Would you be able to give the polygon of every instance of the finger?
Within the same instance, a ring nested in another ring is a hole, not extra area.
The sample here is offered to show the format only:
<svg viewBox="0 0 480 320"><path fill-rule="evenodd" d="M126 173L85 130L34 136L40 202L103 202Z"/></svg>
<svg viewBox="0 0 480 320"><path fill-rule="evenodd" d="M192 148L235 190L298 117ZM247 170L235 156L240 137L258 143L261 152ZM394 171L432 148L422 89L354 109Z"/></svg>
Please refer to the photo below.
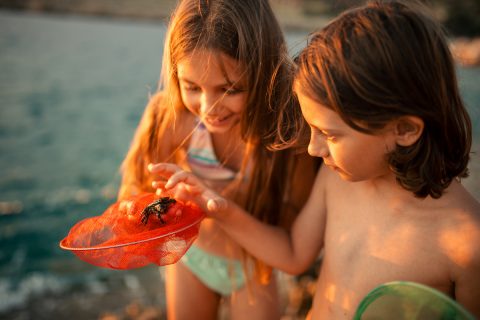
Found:
<svg viewBox="0 0 480 320"><path fill-rule="evenodd" d="M213 213L225 210L228 208L228 201L224 198L220 196L216 193L210 190L206 190L202 195L207 204L207 209L211 212Z"/></svg>
<svg viewBox="0 0 480 320"><path fill-rule="evenodd" d="M222 198L218 199L212 199L208 200L207 204L207 208L210 213L218 213L218 212L226 210L228 207L228 201Z"/></svg>
<svg viewBox="0 0 480 320"><path fill-rule="evenodd" d="M193 174L189 172L183 171L178 171L170 177L165 186L166 189L170 189L174 187L180 183L183 183L190 186L190 190L188 191L196 191L198 192L203 189L203 185L197 177Z"/></svg>
<svg viewBox="0 0 480 320"><path fill-rule="evenodd" d="M189 193L198 195L199 194L203 192L205 188L204 189L203 185L195 185L183 184L184 187Z"/></svg>
<svg viewBox="0 0 480 320"><path fill-rule="evenodd" d="M147 168L152 173L156 173L160 175L161 176L168 177L174 174L179 171L183 171L180 167L174 164L170 163L155 163L157 164L150 163Z"/></svg>
<svg viewBox="0 0 480 320"><path fill-rule="evenodd" d="M158 196L163 196L165 191L164 189L165 181L152 181L151 185L155 190L155 194Z"/></svg>
<svg viewBox="0 0 480 320"><path fill-rule="evenodd" d="M187 201L194 201L192 194L186 190L186 188L184 184L179 184L173 189L169 190L174 196L175 199L178 200L186 202Z"/></svg>
<svg viewBox="0 0 480 320"><path fill-rule="evenodd" d="M156 180L152 182L152 187L156 189L164 189L166 182L167 181L160 181Z"/></svg>
<svg viewBox="0 0 480 320"><path fill-rule="evenodd" d="M154 181L152 182L152 186L155 190L155 194L158 196L163 197L174 197L174 192L171 190L167 190L165 189L165 185L166 181Z"/></svg>

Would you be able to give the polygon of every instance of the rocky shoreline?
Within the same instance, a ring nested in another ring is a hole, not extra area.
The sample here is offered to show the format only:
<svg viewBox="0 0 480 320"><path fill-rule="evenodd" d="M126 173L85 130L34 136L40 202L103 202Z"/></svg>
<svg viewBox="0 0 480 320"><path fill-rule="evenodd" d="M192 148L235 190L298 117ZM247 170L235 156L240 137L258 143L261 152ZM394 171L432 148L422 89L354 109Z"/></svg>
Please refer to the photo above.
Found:
<svg viewBox="0 0 480 320"><path fill-rule="evenodd" d="M459 63L464 66L469 67L476 67L480 66L480 37L470 38L463 37L459 37L452 40L450 46L455 59Z"/></svg>

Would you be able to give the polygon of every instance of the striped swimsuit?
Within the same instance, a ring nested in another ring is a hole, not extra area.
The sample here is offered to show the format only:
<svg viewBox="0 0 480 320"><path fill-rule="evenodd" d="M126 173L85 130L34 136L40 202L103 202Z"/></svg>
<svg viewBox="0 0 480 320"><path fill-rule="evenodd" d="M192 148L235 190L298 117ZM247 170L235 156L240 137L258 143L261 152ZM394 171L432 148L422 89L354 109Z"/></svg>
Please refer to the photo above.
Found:
<svg viewBox="0 0 480 320"><path fill-rule="evenodd" d="M221 256L213 255L194 245L187 252L184 256L181 261L203 284L219 294L226 296L230 295L232 292L241 288L245 285L245 278L241 262L237 260ZM189 147L187 153L187 161L192 172L203 180L208 185L213 186L221 184L227 184L235 179L237 172L223 166L216 157L210 134L202 122L200 123L191 136Z"/></svg>
<svg viewBox="0 0 480 320"><path fill-rule="evenodd" d="M193 173L204 180L221 181L229 181L234 179L237 173L223 166L216 157L210 134L202 122L200 123L191 136L190 144L188 149L187 158L188 163Z"/></svg>

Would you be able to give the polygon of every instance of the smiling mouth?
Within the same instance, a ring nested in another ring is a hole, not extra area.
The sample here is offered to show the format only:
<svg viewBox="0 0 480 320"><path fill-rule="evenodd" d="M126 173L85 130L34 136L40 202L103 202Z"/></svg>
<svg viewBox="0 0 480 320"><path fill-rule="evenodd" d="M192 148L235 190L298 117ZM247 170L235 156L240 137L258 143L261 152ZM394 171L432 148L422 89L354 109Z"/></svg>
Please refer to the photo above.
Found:
<svg viewBox="0 0 480 320"><path fill-rule="evenodd" d="M235 114L231 113L226 116L222 117L209 117L205 118L205 121L212 125L220 125L224 123L232 117Z"/></svg>

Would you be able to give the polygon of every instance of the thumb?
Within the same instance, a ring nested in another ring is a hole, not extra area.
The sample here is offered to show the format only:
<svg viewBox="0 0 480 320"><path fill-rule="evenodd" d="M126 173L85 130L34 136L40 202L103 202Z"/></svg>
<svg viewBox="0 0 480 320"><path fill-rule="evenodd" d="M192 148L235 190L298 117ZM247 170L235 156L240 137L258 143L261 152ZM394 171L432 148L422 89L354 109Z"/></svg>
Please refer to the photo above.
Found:
<svg viewBox="0 0 480 320"><path fill-rule="evenodd" d="M215 198L217 199L212 199L208 200L207 204L207 208L210 213L217 213L227 209L228 205L228 201L223 198Z"/></svg>
<svg viewBox="0 0 480 320"><path fill-rule="evenodd" d="M208 212L212 213L216 213L220 211L226 210L228 206L228 201L224 198L220 196L216 193L210 190L206 190L201 196L205 199Z"/></svg>

